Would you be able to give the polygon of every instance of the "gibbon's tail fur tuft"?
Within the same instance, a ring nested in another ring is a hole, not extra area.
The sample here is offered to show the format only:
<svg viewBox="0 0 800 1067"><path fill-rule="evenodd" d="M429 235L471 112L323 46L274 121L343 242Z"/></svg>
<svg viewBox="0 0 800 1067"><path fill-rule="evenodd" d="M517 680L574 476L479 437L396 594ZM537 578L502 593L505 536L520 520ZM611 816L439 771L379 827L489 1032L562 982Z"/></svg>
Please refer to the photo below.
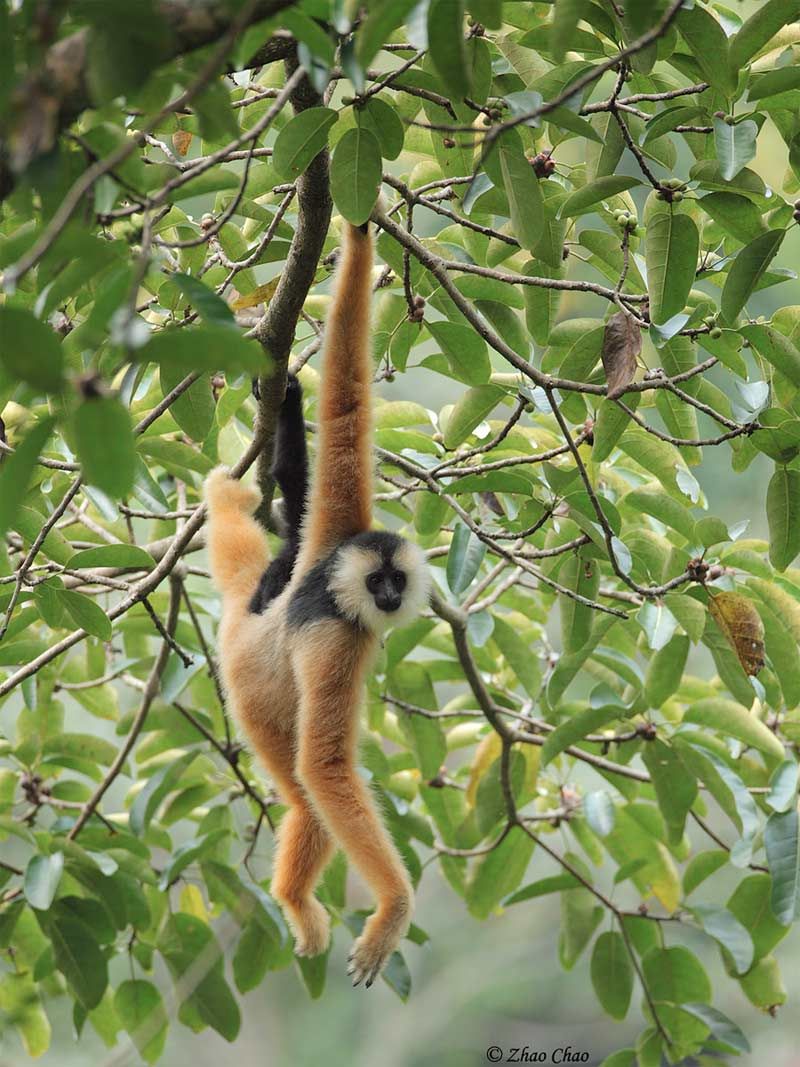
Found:
<svg viewBox="0 0 800 1067"><path fill-rule="evenodd" d="M269 561L269 550L265 534L252 516L260 500L260 493L233 478L225 468L219 467L210 473L205 483L204 494L208 510L209 523L208 543L212 576L224 599L243 600L246 606L257 587L262 574Z"/></svg>
<svg viewBox="0 0 800 1067"><path fill-rule="evenodd" d="M370 399L373 370L370 347L370 312L372 292L373 238L356 226L345 224L332 304L325 325L321 391L318 403L317 457L309 508L304 525L304 538L299 567L302 572L343 540L370 529L373 478L371 405Z"/></svg>

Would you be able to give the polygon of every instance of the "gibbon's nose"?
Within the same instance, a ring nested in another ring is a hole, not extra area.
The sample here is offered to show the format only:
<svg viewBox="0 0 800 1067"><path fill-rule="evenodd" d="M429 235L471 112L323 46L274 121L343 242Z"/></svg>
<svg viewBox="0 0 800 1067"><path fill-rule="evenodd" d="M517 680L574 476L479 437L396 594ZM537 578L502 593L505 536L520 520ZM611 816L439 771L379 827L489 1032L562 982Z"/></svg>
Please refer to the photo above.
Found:
<svg viewBox="0 0 800 1067"><path fill-rule="evenodd" d="M398 610L401 604L402 598L396 594L380 594L376 599L376 605L380 610L388 613L392 613Z"/></svg>

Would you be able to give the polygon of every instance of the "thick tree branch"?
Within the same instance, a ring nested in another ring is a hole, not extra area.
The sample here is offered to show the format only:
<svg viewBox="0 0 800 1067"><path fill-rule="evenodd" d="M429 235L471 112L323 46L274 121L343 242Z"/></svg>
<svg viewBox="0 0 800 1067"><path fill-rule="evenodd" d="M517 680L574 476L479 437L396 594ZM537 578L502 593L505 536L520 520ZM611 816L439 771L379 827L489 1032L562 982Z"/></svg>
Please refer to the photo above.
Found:
<svg viewBox="0 0 800 1067"><path fill-rule="evenodd" d="M272 449L277 415L285 390L286 371L297 324L307 295L313 282L330 222L332 207L329 188L329 156L326 148L318 154L296 183L297 217L294 235L278 285L263 317L253 331L253 335L262 345L275 364L275 373L259 380L259 400L256 427L264 446L257 465L257 481L263 498L255 517L269 529L273 486L271 475ZM290 99L296 113L320 104L322 99L304 78ZM287 61L287 78L297 69L295 57Z"/></svg>

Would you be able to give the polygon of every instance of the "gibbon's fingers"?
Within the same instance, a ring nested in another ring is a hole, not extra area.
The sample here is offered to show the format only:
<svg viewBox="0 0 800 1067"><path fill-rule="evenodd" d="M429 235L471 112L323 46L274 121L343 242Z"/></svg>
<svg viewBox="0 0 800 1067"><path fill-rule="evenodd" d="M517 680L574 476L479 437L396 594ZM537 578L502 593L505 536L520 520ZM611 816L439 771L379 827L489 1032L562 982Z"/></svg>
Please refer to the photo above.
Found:
<svg viewBox="0 0 800 1067"><path fill-rule="evenodd" d="M330 938L330 921L327 911L313 895L313 891L334 850L333 842L327 830L311 806L294 773L295 744L293 731L280 729L258 720L257 724L251 719L248 732L252 743L290 809L281 820L273 866L271 893L280 904L295 939L295 955L300 956L315 956L327 950Z"/></svg>
<svg viewBox="0 0 800 1067"><path fill-rule="evenodd" d="M209 520L208 544L211 572L215 584L225 598L250 599L269 560L269 549L265 535L251 515L260 500L260 494L230 476L225 468L216 468L207 477L204 487L204 496L207 504Z"/></svg>
<svg viewBox="0 0 800 1067"><path fill-rule="evenodd" d="M377 907L354 946L352 955L355 985L365 978L371 984L409 927L413 900L412 886L401 859L379 818L371 793L355 769L359 711L363 692L363 674L368 661L369 644L348 625L327 621L303 631L303 647L296 650L292 660L301 693L297 771L316 809L377 897Z"/></svg>
<svg viewBox="0 0 800 1067"><path fill-rule="evenodd" d="M342 257L337 272L334 299L325 324L321 393L318 404L317 456L313 486L301 554L301 569L306 570L323 554L344 539L369 529L372 516L372 488L373 476L370 393L373 370L370 352L370 323L372 252L372 238L351 225L345 225Z"/></svg>

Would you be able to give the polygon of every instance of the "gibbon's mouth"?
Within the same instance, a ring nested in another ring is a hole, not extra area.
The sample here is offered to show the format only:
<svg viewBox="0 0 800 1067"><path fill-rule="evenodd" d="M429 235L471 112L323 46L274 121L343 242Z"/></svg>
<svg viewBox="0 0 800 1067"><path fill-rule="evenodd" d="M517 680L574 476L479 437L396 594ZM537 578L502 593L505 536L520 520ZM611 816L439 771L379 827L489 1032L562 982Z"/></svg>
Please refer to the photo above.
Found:
<svg viewBox="0 0 800 1067"><path fill-rule="evenodd" d="M399 598L383 599L385 598L376 599L376 605L379 610L388 613L395 613L400 607L403 599Z"/></svg>

